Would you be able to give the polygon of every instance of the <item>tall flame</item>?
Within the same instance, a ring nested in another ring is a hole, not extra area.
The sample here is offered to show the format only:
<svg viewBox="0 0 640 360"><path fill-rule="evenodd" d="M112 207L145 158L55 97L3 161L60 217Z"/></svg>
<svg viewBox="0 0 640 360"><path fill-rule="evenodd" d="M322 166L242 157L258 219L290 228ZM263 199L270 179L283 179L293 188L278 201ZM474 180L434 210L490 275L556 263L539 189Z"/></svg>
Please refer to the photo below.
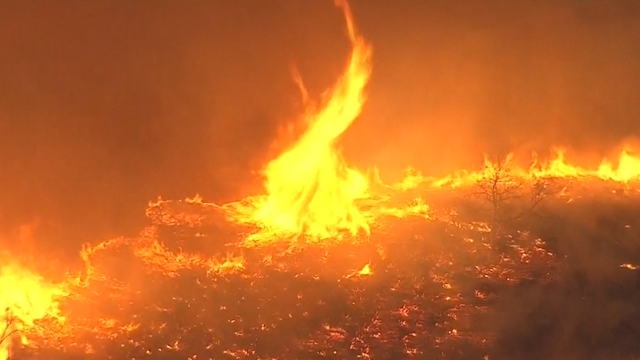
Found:
<svg viewBox="0 0 640 360"><path fill-rule="evenodd" d="M336 141L360 114L365 101L364 90L369 80L371 69L370 60L371 48L356 31L350 9L346 1L336 1L336 5L343 9L352 50L347 67L341 77L324 99L320 106L309 103L304 116L308 128L294 146L269 163L264 171L268 196L255 213L254 220L276 233L299 235L304 234L314 239L336 236L345 230L354 235L363 230L368 233L369 226L355 204L355 200L367 197L368 183L366 177L348 166L336 145Z"/></svg>

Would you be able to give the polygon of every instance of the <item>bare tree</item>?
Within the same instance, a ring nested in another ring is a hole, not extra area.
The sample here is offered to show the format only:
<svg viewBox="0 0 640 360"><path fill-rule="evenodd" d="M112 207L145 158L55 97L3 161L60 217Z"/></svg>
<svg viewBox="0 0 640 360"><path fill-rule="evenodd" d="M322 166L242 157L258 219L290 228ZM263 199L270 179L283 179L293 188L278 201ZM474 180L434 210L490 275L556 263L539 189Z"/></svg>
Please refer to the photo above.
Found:
<svg viewBox="0 0 640 360"><path fill-rule="evenodd" d="M498 157L496 161L485 160L485 166L481 176L477 180L474 185L472 195L487 204L490 215L490 240L494 245L500 236L501 229L506 223L517 221L534 210L548 194L549 180L545 178L538 178L531 176L522 176L525 174L514 174L512 164L512 154Z"/></svg>
<svg viewBox="0 0 640 360"><path fill-rule="evenodd" d="M9 308L6 308L4 315L0 317L4 322L4 328L0 334L0 347L7 342L12 341L12 337L19 331L16 323L18 320L16 316L14 316Z"/></svg>

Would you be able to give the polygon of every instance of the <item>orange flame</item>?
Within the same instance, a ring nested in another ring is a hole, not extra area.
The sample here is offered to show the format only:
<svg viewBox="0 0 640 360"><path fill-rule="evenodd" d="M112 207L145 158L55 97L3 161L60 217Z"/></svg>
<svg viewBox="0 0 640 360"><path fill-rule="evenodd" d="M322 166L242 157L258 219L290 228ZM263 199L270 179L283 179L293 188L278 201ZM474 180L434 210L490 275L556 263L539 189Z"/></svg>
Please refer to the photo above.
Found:
<svg viewBox="0 0 640 360"><path fill-rule="evenodd" d="M598 166L587 168L575 165L568 160L563 149L559 148L554 149L552 158L547 161L539 161L534 153L532 165L528 168L521 168L512 164L513 154L508 154L506 158L505 163L511 174L524 180L533 180L541 178L576 179L582 180L590 178L630 185L630 183L640 181L640 156L636 154L630 146L626 146L621 152L615 165L608 159L603 159ZM438 178L428 177L413 168L408 169L404 179L391 187L395 190L404 191L426 185L434 187L451 187L455 188L469 186L478 181L482 180L491 170L495 168L497 164L485 157L484 168L476 171L463 170Z"/></svg>
<svg viewBox="0 0 640 360"><path fill-rule="evenodd" d="M260 200L252 219L265 228L267 233L293 236L297 237L303 234L311 238L320 239L338 236L345 231L353 235L363 230L369 234L369 225L355 204L355 200L367 197L368 183L365 176L347 165L336 145L337 140L359 115L365 102L364 90L370 76L370 47L356 32L349 6L344 0L335 3L343 9L347 24L348 35L352 45L352 51L346 70L319 107L309 103L303 118L309 127L293 147L269 163L265 170L267 197ZM253 234L251 239L257 241L264 238L264 233Z"/></svg>
<svg viewBox="0 0 640 360"><path fill-rule="evenodd" d="M59 311L59 300L68 294L61 286L48 283L40 276L14 263L0 267L0 326L0 359L5 360L9 358L12 340L17 337L24 344L28 343L26 331L36 326L38 321L47 318L52 318L62 322L64 318Z"/></svg>

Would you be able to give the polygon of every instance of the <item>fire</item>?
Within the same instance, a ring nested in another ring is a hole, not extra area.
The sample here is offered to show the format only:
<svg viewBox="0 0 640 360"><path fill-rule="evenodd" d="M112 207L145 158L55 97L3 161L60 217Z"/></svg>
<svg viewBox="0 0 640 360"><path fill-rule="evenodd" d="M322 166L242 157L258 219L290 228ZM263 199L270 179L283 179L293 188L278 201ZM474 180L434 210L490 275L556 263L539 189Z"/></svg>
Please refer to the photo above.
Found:
<svg viewBox="0 0 640 360"><path fill-rule="evenodd" d="M0 338L0 360L8 359L12 340L19 339L25 345L31 329L36 329L41 321L48 319L67 324L71 338L84 331L109 333L105 338L137 329L140 324L120 323L108 317L93 318L91 326L74 324L73 313L66 320L59 308L59 302L71 293L102 286L137 294L126 285L110 284L109 277L98 264L98 254L125 249L150 272L159 273L167 280L183 276L186 270L202 270L213 283L220 277L240 274L254 280L266 275L265 267L290 272L273 254L252 253L247 247L268 243L279 238L302 238L314 242L325 242L329 239L353 239L363 233L368 235L379 230L374 223L381 217L402 218L408 216L445 222L463 231L472 230L481 235L490 231L487 224L474 222L459 224L431 211L429 199L421 195L405 196L413 190L465 188L485 179L498 168L498 164L486 158L482 170L464 170L438 178L425 176L415 169L409 169L406 177L396 184L387 185L349 166L337 145L339 139L360 114L366 99L364 92L371 73L371 48L356 30L351 12L346 0L335 0L345 15L348 38L352 46L347 66L336 83L319 104L310 103L302 82L298 79L307 106L302 118L307 130L292 146L266 165L264 172L266 194L223 205L208 203L198 196L181 201L159 200L149 203L146 213L153 223L134 238L116 238L83 248L80 254L87 272L82 276L69 277L64 284L53 284L25 268L14 263L0 267L0 308L5 310L0 316L5 328ZM615 164L605 159L598 166L586 168L571 164L562 149L557 149L549 161L540 161L535 157L531 166L524 168L514 166L512 153L504 160L510 174L520 180L533 181L539 178L581 179L592 178L628 185L640 179L640 158L629 148L625 148ZM257 226L240 244L233 243L234 249L225 256L173 251L160 240L159 228L201 228L215 221L215 214L222 215L234 224ZM347 278L377 278L389 270L369 262L359 269L351 271ZM447 291L459 288L451 278L433 273L431 279ZM487 268L476 267L477 272L484 278L503 274L503 267ZM470 238L465 241L481 250L485 243ZM523 251L519 261L524 264L530 262L531 255ZM639 270L638 265L626 263L619 266L631 270ZM402 316L409 319L409 308L403 307ZM455 302L459 298L452 294L445 300ZM448 331L452 336L460 336L455 328ZM451 267L454 262L449 262L439 267ZM380 259L385 257L383 250L379 249ZM483 293L475 292L477 298L483 297ZM255 260L264 259L258 267ZM114 300L119 294L110 294Z"/></svg>
<svg viewBox="0 0 640 360"><path fill-rule="evenodd" d="M533 154L530 166L526 168L516 166L513 161L515 156L511 153L507 155L504 161L512 175L527 181L531 181L542 178L571 179L581 180L590 179L596 179L629 185L630 183L640 181L640 156L636 155L632 147L625 146L615 163L606 158L602 159L598 165L590 168L582 167L574 164L568 160L564 149L560 148L553 149L553 156L547 161L538 160L537 154ZM445 187L458 188L470 186L486 177L486 174L496 167L496 161L485 157L484 166L481 170L472 171L463 170L440 177L429 177L412 168L408 169L404 179L391 187L397 191L406 191L423 186L439 188Z"/></svg>
<svg viewBox="0 0 640 360"><path fill-rule="evenodd" d="M609 161L604 159L597 171L598 177L604 179L627 183L631 181L640 179L640 157L633 155L630 147L626 147L621 153L618 160L618 165L615 169Z"/></svg>
<svg viewBox="0 0 640 360"><path fill-rule="evenodd" d="M606 158L602 159L599 166L590 169L586 169L572 164L567 160L563 149L555 149L554 156L550 161L536 165L529 171L529 176L541 176L561 178L594 178L606 181L611 181L626 184L631 182L640 180L640 157L634 154L633 149L629 146L625 146L623 150L619 154L616 165Z"/></svg>
<svg viewBox="0 0 640 360"><path fill-rule="evenodd" d="M371 267L370 263L367 263L359 272L358 274L362 276L369 275L373 274L372 273Z"/></svg>
<svg viewBox="0 0 640 360"><path fill-rule="evenodd" d="M10 263L0 267L0 307L3 311L0 315L1 327L0 334L0 359L4 360L9 357L13 340L17 338L24 344L28 343L27 333L37 326L39 321L45 319L53 319L61 323L65 320L59 309L59 301L68 294L62 287L47 282L40 276L15 263Z"/></svg>
<svg viewBox="0 0 640 360"><path fill-rule="evenodd" d="M336 144L337 140L359 115L365 102L364 90L370 76L370 47L356 31L348 4L344 1L336 1L337 5L343 9L352 50L347 67L338 81L319 106L309 102L303 119L309 128L291 148L269 163L264 170L267 196L256 201L257 210L249 216L266 231L254 235L248 239L258 242L274 234L297 237L303 234L312 239L324 239L338 236L345 231L354 236L361 231L369 233L369 225L355 203L357 199L367 198L368 182L365 175L348 166Z"/></svg>
<svg viewBox="0 0 640 360"><path fill-rule="evenodd" d="M625 268L631 270L636 270L640 269L640 266L628 263L627 263L620 265L621 268Z"/></svg>
<svg viewBox="0 0 640 360"><path fill-rule="evenodd" d="M531 177L578 178L591 178L622 183L627 184L631 182L640 180L640 157L634 154L633 150L630 146L626 146L619 154L616 165L606 158L602 159L599 165L590 169L577 166L567 160L564 150L559 148L554 150L554 155L550 161L540 163L534 158L534 162L531 168L527 171L520 169L517 171L524 176Z"/></svg>

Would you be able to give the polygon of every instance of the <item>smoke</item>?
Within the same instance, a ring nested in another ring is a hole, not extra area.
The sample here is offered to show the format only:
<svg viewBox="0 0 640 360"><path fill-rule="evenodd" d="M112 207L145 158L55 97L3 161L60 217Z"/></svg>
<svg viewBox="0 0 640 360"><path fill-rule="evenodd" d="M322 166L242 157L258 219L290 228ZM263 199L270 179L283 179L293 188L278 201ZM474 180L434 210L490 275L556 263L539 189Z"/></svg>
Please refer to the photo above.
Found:
<svg viewBox="0 0 640 360"><path fill-rule="evenodd" d="M181 198L197 193L216 201L234 200L260 188L261 180L255 172L272 156L281 128L294 121L301 108L298 90L290 75L295 63L311 96L318 98L338 75L349 52L342 21L331 2L271 2L267 4L238 1L172 3L99 1L88 3L10 2L0 6L0 225L16 226L39 218L61 230L54 237L77 243L138 230L146 202L156 197ZM347 159L363 168L379 165L383 176L394 177L407 165L435 174L475 165L484 153L516 148L546 149L559 143L583 152L605 153L629 135L638 134L640 67L636 60L640 55L640 5L632 1L604 2L476 2L354 1L352 7L357 24L374 49L374 69L364 113L341 139Z"/></svg>
<svg viewBox="0 0 640 360"><path fill-rule="evenodd" d="M600 157L629 135L637 135L640 112L636 87L640 78L640 67L635 59L640 55L640 25L634 20L640 13L640 7L634 2L478 2L403 2L387 7L384 18L374 8L354 5L354 10L363 32L374 44L374 67L369 100L362 118L351 130L350 156L364 158L371 154L360 150L361 146L368 146L381 167L395 168L409 165L439 173L479 163L483 152L501 152L507 149L545 150L559 144L580 152L596 152Z"/></svg>
<svg viewBox="0 0 640 360"><path fill-rule="evenodd" d="M75 256L80 243L140 230L146 203L158 197L183 198L199 193L211 201L235 200L259 189L262 181L256 172L283 146L282 129L294 121L301 108L299 92L289 74L295 63L311 96L316 98L335 81L344 64L349 49L341 17L330 1L206 1L176 2L136 1L48 2L35 0L27 2L3 2L0 7L0 234L37 219L37 250L62 248ZM568 154L586 162L605 156L640 134L640 2L634 1L379 1L353 0L351 5L358 28L373 47L373 73L364 112L341 140L347 160L362 168L378 165L384 177L397 178L405 167L412 166L433 175L479 164L483 153L545 151L558 144L569 148ZM505 319L499 324L505 345L539 338L537 355L578 354L576 349L562 348L561 340L576 345L628 327L629 302L615 303L597 292L618 275L604 272L617 264L617 255L603 254L597 242L611 233L613 226L585 229L565 223L542 237L558 241L559 253L573 256L566 286L578 288L570 296L536 288L505 297ZM531 329L525 320L541 314L557 325ZM577 214L575 221L596 223L585 214Z"/></svg>
<svg viewBox="0 0 640 360"><path fill-rule="evenodd" d="M551 284L522 284L501 295L496 305L500 310L495 323L498 358L541 359L605 359L633 357L639 350L637 340L639 311L636 305L640 293L638 273L621 267L621 263L638 258L637 235L637 214L640 209L630 199L620 198L614 201L606 195L605 198L597 197L563 209L552 206L548 209L550 216L543 221L539 219L532 220L529 229L534 233L542 236L559 261L559 278Z"/></svg>

